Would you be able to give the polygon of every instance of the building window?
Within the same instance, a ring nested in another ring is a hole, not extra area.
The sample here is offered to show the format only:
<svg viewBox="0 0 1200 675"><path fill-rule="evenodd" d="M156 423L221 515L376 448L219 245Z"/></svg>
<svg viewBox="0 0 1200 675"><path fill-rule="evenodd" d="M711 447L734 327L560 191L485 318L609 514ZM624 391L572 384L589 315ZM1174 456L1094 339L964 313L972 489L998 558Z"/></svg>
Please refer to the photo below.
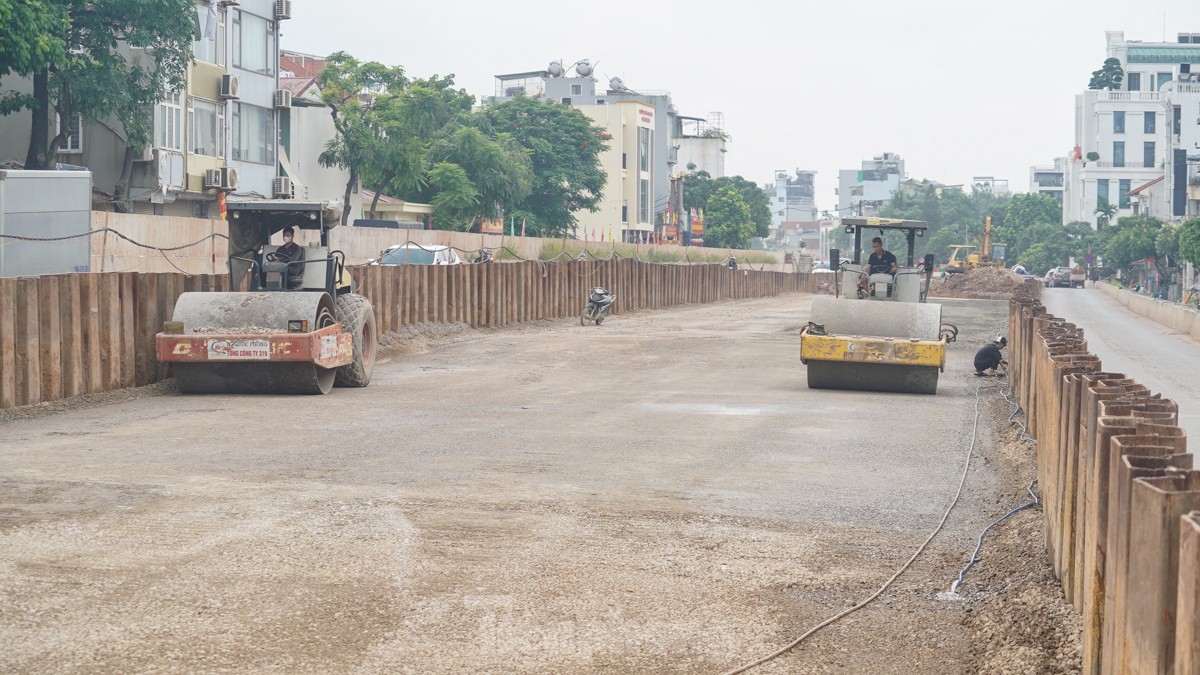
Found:
<svg viewBox="0 0 1200 675"><path fill-rule="evenodd" d="M277 58L275 42L274 22L239 10L235 10L233 21L233 65L241 69L270 75L274 75Z"/></svg>
<svg viewBox="0 0 1200 675"><path fill-rule="evenodd" d="M1099 179L1097 182L1097 208L1101 207L1106 204L1110 204L1109 180L1105 179Z"/></svg>
<svg viewBox="0 0 1200 675"><path fill-rule="evenodd" d="M180 92L168 92L165 99L156 107L155 124L155 145L160 148L177 151L182 151L182 96Z"/></svg>
<svg viewBox="0 0 1200 675"><path fill-rule="evenodd" d="M1152 111L1148 111L1144 113L1144 132L1148 134L1156 133L1156 113Z"/></svg>
<svg viewBox="0 0 1200 675"><path fill-rule="evenodd" d="M275 163L275 150L276 140L274 110L236 102L232 104L231 133L231 147L232 159L248 162L271 165Z"/></svg>
<svg viewBox="0 0 1200 675"><path fill-rule="evenodd" d="M639 171L647 172L650 171L651 136L652 132L649 128L639 127L637 135L638 147L638 160Z"/></svg>
<svg viewBox="0 0 1200 675"><path fill-rule="evenodd" d="M71 118L71 123L70 128L66 130L68 134L57 151L60 153L77 154L82 152L83 128L81 115L76 115ZM56 135L63 131L60 117L56 114L55 120L56 124Z"/></svg>
<svg viewBox="0 0 1200 675"><path fill-rule="evenodd" d="M572 103L572 98L567 97L563 97L560 102L564 105L571 105Z"/></svg>
<svg viewBox="0 0 1200 675"><path fill-rule="evenodd" d="M621 167L623 170L627 169L627 153L622 152L621 157Z"/></svg>
<svg viewBox="0 0 1200 675"><path fill-rule="evenodd" d="M1144 149L1143 166L1149 168L1155 167L1155 142L1144 142Z"/></svg>
<svg viewBox="0 0 1200 675"><path fill-rule="evenodd" d="M1117 134L1121 134L1125 133L1125 111L1114 111L1113 116L1113 133Z"/></svg>
<svg viewBox="0 0 1200 675"><path fill-rule="evenodd" d="M1172 73L1168 72L1161 72L1157 74L1157 83L1156 90L1161 90L1165 84L1171 82L1173 78Z"/></svg>
<svg viewBox="0 0 1200 675"><path fill-rule="evenodd" d="M783 203L785 202L785 197L781 197L783 196L777 198L777 200L778 202Z"/></svg>
<svg viewBox="0 0 1200 675"><path fill-rule="evenodd" d="M198 20L197 24L199 39L193 42L193 55L196 60L223 66L225 62L225 9L219 9L216 13L216 24L213 38L204 38L210 15L207 3L196 6Z"/></svg>
<svg viewBox="0 0 1200 675"><path fill-rule="evenodd" d="M189 97L188 102L188 108L189 152L198 155L218 157L224 157L224 152L222 140L224 136L224 111L222 106L206 100Z"/></svg>
<svg viewBox="0 0 1200 675"><path fill-rule="evenodd" d="M1141 91L1141 73L1128 73L1127 78L1127 91Z"/></svg>
<svg viewBox="0 0 1200 675"><path fill-rule="evenodd" d="M1131 204L1129 193L1131 189L1131 179L1119 179L1119 209L1126 209L1130 208Z"/></svg>
<svg viewBox="0 0 1200 675"><path fill-rule="evenodd" d="M1113 167L1125 167L1125 143L1121 141L1115 141L1113 144Z"/></svg>
<svg viewBox="0 0 1200 675"><path fill-rule="evenodd" d="M639 186L638 205L639 223L650 223L650 181L647 179L639 179Z"/></svg>
<svg viewBox="0 0 1200 675"><path fill-rule="evenodd" d="M582 85L578 84L572 84L571 87L571 92L572 96L577 96L582 95Z"/></svg>
<svg viewBox="0 0 1200 675"><path fill-rule="evenodd" d="M628 204L623 204L621 208L621 221L627 223L628 221Z"/></svg>

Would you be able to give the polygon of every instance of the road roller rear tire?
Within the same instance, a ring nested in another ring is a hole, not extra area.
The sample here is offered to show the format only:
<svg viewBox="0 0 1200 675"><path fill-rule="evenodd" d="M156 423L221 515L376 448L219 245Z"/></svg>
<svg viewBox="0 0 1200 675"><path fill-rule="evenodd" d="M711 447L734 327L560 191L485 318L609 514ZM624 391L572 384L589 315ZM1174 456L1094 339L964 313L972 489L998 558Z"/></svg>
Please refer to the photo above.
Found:
<svg viewBox="0 0 1200 675"><path fill-rule="evenodd" d="M910 366L894 364L879 364L852 362L818 361L810 360L807 365L808 386L812 389L831 389L922 394L936 394L939 372L936 366Z"/></svg>
<svg viewBox="0 0 1200 675"><path fill-rule="evenodd" d="M376 358L377 346L377 334L375 316L371 304L364 296L353 294L344 294L337 297L335 305L335 313L344 330L352 334L353 353L352 362L336 370L335 387L364 387L368 385L372 376Z"/></svg>

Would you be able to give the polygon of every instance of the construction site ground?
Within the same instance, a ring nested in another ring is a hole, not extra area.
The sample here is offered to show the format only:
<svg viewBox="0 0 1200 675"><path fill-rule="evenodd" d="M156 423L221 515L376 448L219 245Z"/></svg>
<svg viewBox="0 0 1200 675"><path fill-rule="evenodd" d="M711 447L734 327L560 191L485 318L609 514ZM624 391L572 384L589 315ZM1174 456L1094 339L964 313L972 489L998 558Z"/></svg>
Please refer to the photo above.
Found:
<svg viewBox="0 0 1200 675"><path fill-rule="evenodd" d="M370 388L337 390L325 397L180 396L167 385L8 413L0 422L0 672L163 672L462 673L723 672L778 648L820 621L868 597L910 557L948 508L969 457L966 486L942 533L881 598L753 673L1076 673L1079 623L1061 598L1043 553L1040 510L1025 510L994 529L956 598L945 596L985 525L1027 500L1035 453L1009 425L1002 380L973 377L973 352L1005 328L1006 302L946 299L942 318L960 327L936 396L808 390L797 350L812 296L791 296L614 316L599 327L547 322L494 331L429 326L390 338Z"/></svg>

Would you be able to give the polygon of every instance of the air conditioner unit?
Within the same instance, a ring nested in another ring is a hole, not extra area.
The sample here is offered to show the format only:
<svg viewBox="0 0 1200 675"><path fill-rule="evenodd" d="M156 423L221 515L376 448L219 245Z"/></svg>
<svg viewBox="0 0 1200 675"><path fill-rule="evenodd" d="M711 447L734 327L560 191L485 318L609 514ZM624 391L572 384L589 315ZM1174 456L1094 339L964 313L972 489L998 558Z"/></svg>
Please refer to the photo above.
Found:
<svg viewBox="0 0 1200 675"><path fill-rule="evenodd" d="M293 191L293 185L290 177L275 177L273 184L273 196L276 198L291 198L294 196Z"/></svg>
<svg viewBox="0 0 1200 675"><path fill-rule="evenodd" d="M238 77L234 75L226 74L221 76L219 88L219 97L223 99L235 99L239 98L240 81Z"/></svg>
<svg viewBox="0 0 1200 675"><path fill-rule="evenodd" d="M221 175L221 183L220 188L228 190L237 190L240 185L240 177L237 169L230 167L225 167L220 169Z"/></svg>
<svg viewBox="0 0 1200 675"><path fill-rule="evenodd" d="M203 187L206 189L219 189L222 185L222 169L206 169L204 175Z"/></svg>
<svg viewBox="0 0 1200 675"><path fill-rule="evenodd" d="M151 162L155 160L156 156L155 150L152 146L146 145L139 154L135 155L134 160L136 162Z"/></svg>
<svg viewBox="0 0 1200 675"><path fill-rule="evenodd" d="M291 91L283 89L279 89L274 92L274 107L280 109L291 107L292 95Z"/></svg>
<svg viewBox="0 0 1200 675"><path fill-rule="evenodd" d="M276 0L275 7L275 18L279 20L291 19L291 15L292 5L291 0Z"/></svg>

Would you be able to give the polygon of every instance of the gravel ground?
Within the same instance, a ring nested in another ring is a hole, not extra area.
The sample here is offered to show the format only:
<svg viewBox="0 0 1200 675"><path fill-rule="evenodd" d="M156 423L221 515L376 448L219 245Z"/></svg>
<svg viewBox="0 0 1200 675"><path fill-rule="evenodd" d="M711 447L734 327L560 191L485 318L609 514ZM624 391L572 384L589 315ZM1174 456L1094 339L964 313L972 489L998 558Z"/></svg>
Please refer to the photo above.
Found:
<svg viewBox="0 0 1200 675"><path fill-rule="evenodd" d="M0 452L0 640L0 672L262 671L315 672L721 672L773 651L812 625L866 598L905 561L941 518L962 473L980 387L981 431L962 499L939 537L881 598L754 673L940 672L1048 673L1077 671L1077 627L1051 579L1040 544L1040 512L1025 512L998 527L956 601L942 599L985 524L1022 502L1033 467L1032 450L1014 439L995 382L969 376L973 351L1004 325L1004 303L947 300L943 316L962 330L936 397L807 390L795 350L810 298L794 296L613 317L600 328L548 323L484 331L425 325L388 338L372 386L321 397L179 396L168 385L9 415L0 420L7 442Z"/></svg>

